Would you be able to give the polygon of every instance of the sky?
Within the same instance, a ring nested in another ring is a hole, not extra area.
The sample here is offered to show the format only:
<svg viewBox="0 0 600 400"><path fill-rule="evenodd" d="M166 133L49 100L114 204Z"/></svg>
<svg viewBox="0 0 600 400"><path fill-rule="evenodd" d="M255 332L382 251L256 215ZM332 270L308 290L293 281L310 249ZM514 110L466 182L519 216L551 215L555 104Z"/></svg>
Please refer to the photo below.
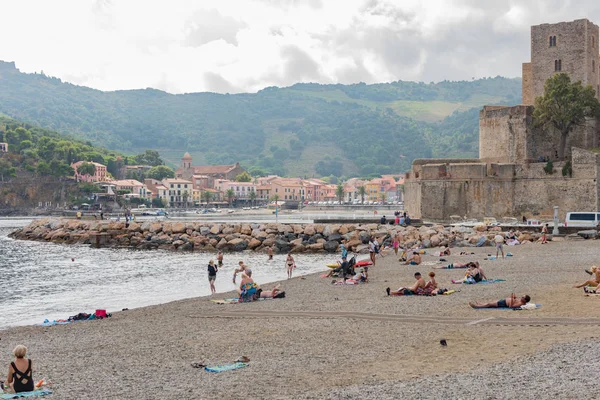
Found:
<svg viewBox="0 0 600 400"><path fill-rule="evenodd" d="M338 83L346 84L364 82L468 80L490 76L521 76L521 63L530 59L529 36L531 25L587 18L600 25L600 0L243 0L1 0L0 13L3 17L0 26L0 60L13 61L22 72L41 72L75 84L103 90L137 89L150 87L173 93L184 93L206 91L222 93L255 92L269 86L289 86L299 82Z"/></svg>

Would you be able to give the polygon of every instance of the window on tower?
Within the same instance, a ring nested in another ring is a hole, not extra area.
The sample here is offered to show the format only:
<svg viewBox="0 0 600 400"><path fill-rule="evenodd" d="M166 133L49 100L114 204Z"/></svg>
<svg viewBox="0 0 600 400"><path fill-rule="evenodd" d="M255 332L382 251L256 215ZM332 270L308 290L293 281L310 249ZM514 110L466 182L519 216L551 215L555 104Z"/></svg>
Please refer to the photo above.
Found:
<svg viewBox="0 0 600 400"><path fill-rule="evenodd" d="M555 47L556 45L556 36L550 36L549 39L549 47Z"/></svg>
<svg viewBox="0 0 600 400"><path fill-rule="evenodd" d="M555 60L554 64L555 66L555 71L558 72L562 70L562 63L560 59L559 60Z"/></svg>

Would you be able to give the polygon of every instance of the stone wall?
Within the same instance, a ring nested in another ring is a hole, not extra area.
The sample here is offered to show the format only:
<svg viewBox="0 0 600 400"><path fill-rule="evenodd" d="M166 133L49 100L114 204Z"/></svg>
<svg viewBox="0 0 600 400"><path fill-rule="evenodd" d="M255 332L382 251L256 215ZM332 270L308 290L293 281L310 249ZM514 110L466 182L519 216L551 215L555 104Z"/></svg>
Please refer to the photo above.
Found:
<svg viewBox="0 0 600 400"><path fill-rule="evenodd" d="M533 94L533 76L531 63L522 63L522 104L524 105L533 106L534 104L535 98Z"/></svg>
<svg viewBox="0 0 600 400"><path fill-rule="evenodd" d="M508 163L517 163L533 157L530 151L527 140L533 134L532 129L532 123L533 107L525 106L503 107L491 106L484 106L480 113L479 153L481 162Z"/></svg>
<svg viewBox="0 0 600 400"><path fill-rule="evenodd" d="M444 178L430 179L408 179L405 184L406 206L407 211L412 217L436 220L446 220L451 215L465 216L469 218L497 217L495 218L539 215L548 217L553 214L553 206L558 205L561 218L569 211L592 211L600 209L600 191L597 184L600 167L600 154L573 147L572 169L573 173L572 177L562 177L563 162L554 163L555 174L546 174L543 169L546 163L506 164L488 164L487 175L482 177L481 168L465 173L469 178L447 174ZM469 164L449 165L445 169L450 172L455 167L464 168Z"/></svg>

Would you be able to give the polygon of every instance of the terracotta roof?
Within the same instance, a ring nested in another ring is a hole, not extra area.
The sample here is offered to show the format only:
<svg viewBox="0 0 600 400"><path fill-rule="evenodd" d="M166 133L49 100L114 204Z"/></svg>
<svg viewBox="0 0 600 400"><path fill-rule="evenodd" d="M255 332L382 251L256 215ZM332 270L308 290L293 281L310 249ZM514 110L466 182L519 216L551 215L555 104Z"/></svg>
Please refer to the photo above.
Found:
<svg viewBox="0 0 600 400"><path fill-rule="evenodd" d="M136 180L131 179L128 179L124 180L116 180L111 183L117 186L144 186L144 184Z"/></svg>
<svg viewBox="0 0 600 400"><path fill-rule="evenodd" d="M201 175L210 174L227 173L234 169L237 166L235 165L226 165L204 166L194 166L192 167L194 174Z"/></svg>
<svg viewBox="0 0 600 400"><path fill-rule="evenodd" d="M190 152L186 152L183 157L182 159L187 160L191 160L192 158L190 154L188 153Z"/></svg>

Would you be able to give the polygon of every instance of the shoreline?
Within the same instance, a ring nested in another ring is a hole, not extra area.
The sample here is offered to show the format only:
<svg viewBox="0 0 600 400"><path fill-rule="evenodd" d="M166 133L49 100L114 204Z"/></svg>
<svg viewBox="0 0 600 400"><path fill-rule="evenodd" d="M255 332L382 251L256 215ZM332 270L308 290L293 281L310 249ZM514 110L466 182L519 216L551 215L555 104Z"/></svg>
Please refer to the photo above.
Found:
<svg viewBox="0 0 600 400"><path fill-rule="evenodd" d="M316 398L390 398L416 382L435 382L436 376L445 373L462 377L462 385L475 385L480 376L471 374L475 369L490 374L520 356L526 362L538 352L551 352L562 343L573 343L596 336L597 326L574 326L548 322L565 317L579 319L594 315L598 299L583 296L582 290L570 288L575 282L588 278L582 268L593 264L597 257L597 241L559 241L543 246L517 246L510 250L516 255L505 260L481 261L492 249L473 248L474 256L449 256L450 262L479 259L488 276L507 280L493 285L457 285L459 291L449 296L423 297L386 297L384 288L410 284L415 270L425 275L433 266L403 266L392 256L377 259L377 266L369 269L370 283L356 286L336 286L328 279L320 279L317 273L282 281L282 288L287 294L285 299L228 305L214 304L210 299L230 297L232 291L213 296L198 297L114 313L112 318L53 327L25 326L0 331L5 356L17 344L26 344L37 366L34 376L51 380L56 398L121 398L125 399L204 398ZM466 303L476 300L495 300L513 293L528 294L543 307L534 311L472 310ZM250 357L250 367L214 375L190 367L190 363L205 360L210 366L231 362L241 355ZM410 324L397 320L373 320L327 317L327 313L339 314L348 312L403 316L419 316L424 321ZM435 270L438 281L445 284L464 273L456 270ZM431 323L426 320L446 317L461 320L458 324ZM276 316L300 312L322 313L319 317ZM502 324L508 319L522 319L522 325ZM535 318L545 324L530 326L524 322ZM538 397L545 398L556 388L550 387ZM442 337L449 342L444 349L438 344ZM425 261L433 262L437 257L425 256ZM72 382L87 382L85 388ZM175 382L171 379L174 374L182 378ZM249 314L241 319L233 313ZM526 392L511 388L518 395ZM268 290L274 283L262 285ZM347 376L338 372L353 371ZM469 323L489 319L486 323Z"/></svg>

